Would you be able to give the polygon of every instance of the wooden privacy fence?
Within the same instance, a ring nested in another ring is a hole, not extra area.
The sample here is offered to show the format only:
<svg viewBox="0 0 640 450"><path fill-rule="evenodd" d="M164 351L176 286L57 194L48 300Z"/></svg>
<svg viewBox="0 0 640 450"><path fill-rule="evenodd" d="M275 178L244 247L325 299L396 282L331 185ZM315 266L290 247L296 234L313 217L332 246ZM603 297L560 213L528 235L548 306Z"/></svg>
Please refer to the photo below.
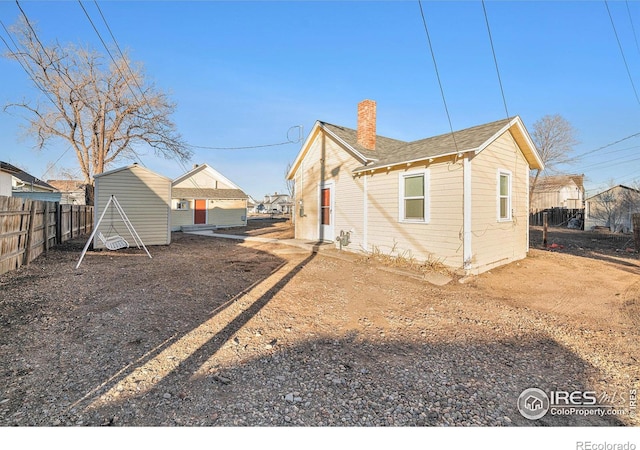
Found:
<svg viewBox="0 0 640 450"><path fill-rule="evenodd" d="M553 208L530 213L529 218L529 225L534 226L543 226L543 216L546 211L548 220L548 226L567 226L570 219L578 219L583 225L584 221L584 209Z"/></svg>
<svg viewBox="0 0 640 450"><path fill-rule="evenodd" d="M91 232L93 224L93 206L79 205L62 205L52 202L36 201L14 197L6 197L0 196L0 274L17 269L22 265L26 265L53 246Z"/></svg>

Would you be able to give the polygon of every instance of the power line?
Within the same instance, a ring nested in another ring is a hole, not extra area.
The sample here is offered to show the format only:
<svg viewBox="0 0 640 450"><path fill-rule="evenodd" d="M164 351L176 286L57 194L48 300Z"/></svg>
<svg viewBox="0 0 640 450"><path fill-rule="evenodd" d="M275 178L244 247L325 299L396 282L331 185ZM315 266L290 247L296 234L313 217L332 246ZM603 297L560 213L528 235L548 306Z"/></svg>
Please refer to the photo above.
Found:
<svg viewBox="0 0 640 450"><path fill-rule="evenodd" d="M629 6L629 4L628 0L625 2L631 26L633 33L636 46L637 50L640 55L640 45L639 45L637 36L634 24Z"/></svg>
<svg viewBox="0 0 640 450"><path fill-rule="evenodd" d="M589 151L583 153L575 156L571 159L579 159L590 154L594 153L622 142L632 138L640 136L640 132L639 132L610 143Z"/></svg>
<svg viewBox="0 0 640 450"><path fill-rule="evenodd" d="M491 32L488 17L484 0L482 0L482 4L486 25L495 66L500 88L502 98L505 110L506 116L508 119L510 116L508 110L506 99L504 92L503 85L501 79L500 72L496 55Z"/></svg>
<svg viewBox="0 0 640 450"><path fill-rule="evenodd" d="M146 105L149 107L151 112L153 111L149 101L146 97L144 91L138 82L137 78L134 73L130 66L128 61L121 49L106 19L97 1L98 0L94 0L94 3L109 33L114 43L117 50L129 72L132 76L133 80L141 94L144 100Z"/></svg>
<svg viewBox="0 0 640 450"><path fill-rule="evenodd" d="M122 77L125 83L129 89L137 103L141 103L137 97L134 91L128 81L127 77L123 73L119 65L116 61L101 35L99 31L84 6L81 0L77 0L79 4L93 28L99 39L103 45L109 56L113 62L116 68ZM134 150L132 146L129 146L129 150L136 156L142 165L146 167L143 162L139 154Z"/></svg>
<svg viewBox="0 0 640 450"><path fill-rule="evenodd" d="M421 0L418 1L425 32L427 38L430 51L433 63L443 102L448 121L450 128L451 134L454 144L457 152L458 148L456 141L451 119L446 100L442 84L437 65L435 55L427 25L423 9Z"/></svg>
<svg viewBox="0 0 640 450"><path fill-rule="evenodd" d="M270 144L256 145L251 146L229 147L219 147L207 146L187 145L192 148L202 149L217 150L236 150L253 149L271 147L297 143L301 142L303 138L302 131L303 128L302 125L297 125L289 128L287 132L287 136L288 140L284 142ZM290 131L295 128L298 128L300 131L298 139L294 141L289 138Z"/></svg>
<svg viewBox="0 0 640 450"><path fill-rule="evenodd" d="M640 105L640 98L636 89L635 85L633 81L629 67L617 32L612 15L609 8L607 0L603 0L606 7L611 23L617 43L620 50L625 67L636 99Z"/></svg>

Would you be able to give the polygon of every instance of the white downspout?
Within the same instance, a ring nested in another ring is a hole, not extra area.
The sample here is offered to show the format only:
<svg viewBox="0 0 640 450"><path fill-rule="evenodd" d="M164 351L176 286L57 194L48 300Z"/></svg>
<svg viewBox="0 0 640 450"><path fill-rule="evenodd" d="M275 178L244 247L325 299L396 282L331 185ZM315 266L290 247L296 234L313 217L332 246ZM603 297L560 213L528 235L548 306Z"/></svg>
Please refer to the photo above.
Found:
<svg viewBox="0 0 640 450"><path fill-rule="evenodd" d="M368 254L368 185L367 176L365 172L363 183L363 244L364 249Z"/></svg>
<svg viewBox="0 0 640 450"><path fill-rule="evenodd" d="M471 172L471 167L470 154L466 153L463 159L463 267L465 271L469 270L471 268L472 258L472 217L471 196L472 198L471 183L472 179Z"/></svg>

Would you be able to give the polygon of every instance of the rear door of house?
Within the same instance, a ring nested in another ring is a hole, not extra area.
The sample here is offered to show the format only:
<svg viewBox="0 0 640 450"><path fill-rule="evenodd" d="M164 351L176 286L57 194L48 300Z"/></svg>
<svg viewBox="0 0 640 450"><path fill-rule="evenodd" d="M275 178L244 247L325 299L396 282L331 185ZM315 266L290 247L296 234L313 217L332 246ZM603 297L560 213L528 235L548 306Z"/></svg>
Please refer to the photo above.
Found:
<svg viewBox="0 0 640 450"><path fill-rule="evenodd" d="M197 199L195 200L194 217L194 224L206 224L206 200L202 200Z"/></svg>
<svg viewBox="0 0 640 450"><path fill-rule="evenodd" d="M320 202L319 206L320 214L320 219L319 240L333 241L334 237L334 218L333 209L334 199L333 197L334 187L333 183L326 183L320 186Z"/></svg>

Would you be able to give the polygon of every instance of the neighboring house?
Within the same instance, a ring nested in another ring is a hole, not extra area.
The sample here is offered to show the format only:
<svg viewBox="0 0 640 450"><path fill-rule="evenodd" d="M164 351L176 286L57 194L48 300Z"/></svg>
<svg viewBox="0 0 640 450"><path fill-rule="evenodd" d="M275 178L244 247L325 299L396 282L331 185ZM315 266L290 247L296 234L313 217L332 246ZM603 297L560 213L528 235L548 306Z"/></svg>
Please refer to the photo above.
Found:
<svg viewBox="0 0 640 450"><path fill-rule="evenodd" d="M93 188L80 180L47 180L47 183L57 189L61 192L61 197L60 204L87 205L88 191Z"/></svg>
<svg viewBox="0 0 640 450"><path fill-rule="evenodd" d="M254 214L258 213L257 208L259 204L251 195L248 195L247 200L247 213L250 214Z"/></svg>
<svg viewBox="0 0 640 450"><path fill-rule="evenodd" d="M26 172L18 168L18 171L12 174L12 196L34 200L53 202L60 202L61 198L61 194L56 188Z"/></svg>
<svg viewBox="0 0 640 450"><path fill-rule="evenodd" d="M104 217L98 229L106 237L122 236L131 246L135 246L135 240L115 207L110 207L105 211L105 207L113 194L145 246L154 245L167 245L171 243L170 222L171 188L171 180L135 163L134 164L99 174L94 176L95 188L94 227L104 212ZM93 243L95 248L104 248L103 244L96 236Z"/></svg>
<svg viewBox="0 0 640 450"><path fill-rule="evenodd" d="M633 232L632 214L636 213L640 213L640 191L623 185L618 185L590 197L585 200L585 230L590 230L596 227L605 227L609 228L611 232Z"/></svg>
<svg viewBox="0 0 640 450"><path fill-rule="evenodd" d="M376 252L438 262L466 273L479 273L500 265L526 257L528 250L529 170L543 168L542 161L521 119L516 117L412 142L406 142L376 135L376 103L366 99L358 105L358 129L354 130L320 121L316 122L286 178L295 181L296 205L295 238L304 240L335 241L337 236L349 233L350 241L345 250Z"/></svg>
<svg viewBox="0 0 640 450"><path fill-rule="evenodd" d="M12 196L13 179L13 175L21 171L20 169L6 162L0 161L0 196L5 196L9 197Z"/></svg>
<svg viewBox="0 0 640 450"><path fill-rule="evenodd" d="M537 181L531 197L530 211L533 212L554 208L581 209L584 207L584 175L558 175L552 176L539 177Z"/></svg>
<svg viewBox="0 0 640 450"><path fill-rule="evenodd" d="M291 197L287 194L278 194L278 191L273 194L266 194L262 203L263 207L263 212L270 213L287 214L291 212L292 206Z"/></svg>
<svg viewBox="0 0 640 450"><path fill-rule="evenodd" d="M188 226L215 227L226 227L247 226L247 196L240 187L206 164L195 165L193 169L173 181L172 188L171 214L172 218L172 230L179 230L183 227Z"/></svg>

